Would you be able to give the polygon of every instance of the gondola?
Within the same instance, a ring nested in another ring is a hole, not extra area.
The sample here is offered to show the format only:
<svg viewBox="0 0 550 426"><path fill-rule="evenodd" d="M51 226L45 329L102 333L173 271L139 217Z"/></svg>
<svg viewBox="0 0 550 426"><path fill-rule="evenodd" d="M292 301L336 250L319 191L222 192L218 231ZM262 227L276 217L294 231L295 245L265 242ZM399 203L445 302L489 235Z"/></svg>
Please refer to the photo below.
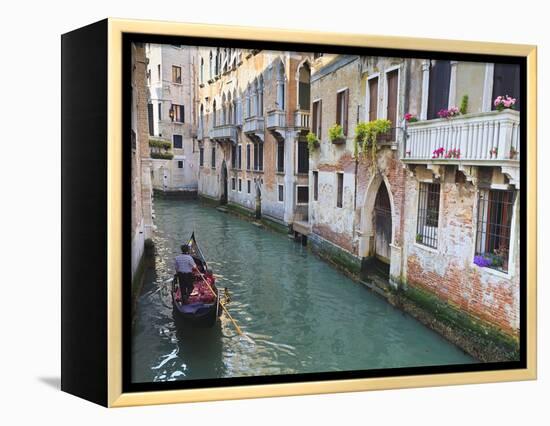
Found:
<svg viewBox="0 0 550 426"><path fill-rule="evenodd" d="M189 253L193 258L200 273L195 273L194 278L194 287L193 291L187 300L183 301L181 297L177 274L173 277L171 290L172 298L174 319L197 326L213 327L221 313L222 309L220 303L219 291L215 284L215 279L211 270L208 266L203 254L197 243L193 232L188 242L189 249Z"/></svg>

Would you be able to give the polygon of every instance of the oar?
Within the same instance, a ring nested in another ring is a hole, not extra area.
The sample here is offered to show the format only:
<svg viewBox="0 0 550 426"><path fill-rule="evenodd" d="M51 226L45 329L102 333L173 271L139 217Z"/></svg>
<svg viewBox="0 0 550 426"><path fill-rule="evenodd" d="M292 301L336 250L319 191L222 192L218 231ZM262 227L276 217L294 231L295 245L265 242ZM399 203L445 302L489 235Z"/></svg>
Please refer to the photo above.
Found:
<svg viewBox="0 0 550 426"><path fill-rule="evenodd" d="M227 315L233 324L238 334L243 337L250 341L250 342L254 344L255 342L248 335L243 332L235 320L221 301L217 301ZM203 280L206 284L209 289L216 298L218 298L218 295L214 291L208 282L204 277L204 275L199 272L199 275Z"/></svg>

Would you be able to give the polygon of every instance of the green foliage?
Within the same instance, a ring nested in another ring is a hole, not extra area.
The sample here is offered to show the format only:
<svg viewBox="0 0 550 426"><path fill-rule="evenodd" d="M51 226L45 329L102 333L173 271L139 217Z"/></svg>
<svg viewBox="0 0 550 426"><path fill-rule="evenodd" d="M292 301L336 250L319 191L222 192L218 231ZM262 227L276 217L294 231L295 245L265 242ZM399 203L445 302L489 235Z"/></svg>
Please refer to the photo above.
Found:
<svg viewBox="0 0 550 426"><path fill-rule="evenodd" d="M339 139L345 139L345 137L342 126L338 124L335 124L328 129L329 133L329 138L331 142L333 142Z"/></svg>
<svg viewBox="0 0 550 426"><path fill-rule="evenodd" d="M462 115L463 115L467 114L468 108L468 103L469 99L468 95L464 95L461 100L461 102L459 110Z"/></svg>
<svg viewBox="0 0 550 426"><path fill-rule="evenodd" d="M171 149L172 146L170 141L159 139L150 138L149 141L149 145L151 148L155 148L167 150Z"/></svg>
<svg viewBox="0 0 550 426"><path fill-rule="evenodd" d="M366 156L369 150L371 151L372 166L376 168L377 138L379 134L387 133L391 129L392 122L386 119L379 119L368 122L362 122L358 123L355 129L354 150L355 158L358 158L360 149L363 155Z"/></svg>
<svg viewBox="0 0 550 426"><path fill-rule="evenodd" d="M308 144L308 148L310 153L319 147L319 141L317 137L314 133L310 131L307 135L306 138Z"/></svg>
<svg viewBox="0 0 550 426"><path fill-rule="evenodd" d="M169 160L173 159L174 156L172 152L151 152L151 158L156 159L160 159Z"/></svg>

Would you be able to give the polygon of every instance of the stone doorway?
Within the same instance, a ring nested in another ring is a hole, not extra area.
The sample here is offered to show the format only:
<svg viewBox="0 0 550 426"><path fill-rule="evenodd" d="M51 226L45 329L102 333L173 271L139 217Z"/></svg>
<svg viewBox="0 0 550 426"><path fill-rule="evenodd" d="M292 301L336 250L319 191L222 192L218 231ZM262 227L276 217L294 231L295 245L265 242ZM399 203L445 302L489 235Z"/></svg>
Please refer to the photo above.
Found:
<svg viewBox="0 0 550 426"><path fill-rule="evenodd" d="M373 217L374 223L374 253L376 258L385 263L389 264L391 257L391 250L390 246L392 237L392 224L391 205L387 189L385 184L381 184L377 193L374 206L374 213Z"/></svg>

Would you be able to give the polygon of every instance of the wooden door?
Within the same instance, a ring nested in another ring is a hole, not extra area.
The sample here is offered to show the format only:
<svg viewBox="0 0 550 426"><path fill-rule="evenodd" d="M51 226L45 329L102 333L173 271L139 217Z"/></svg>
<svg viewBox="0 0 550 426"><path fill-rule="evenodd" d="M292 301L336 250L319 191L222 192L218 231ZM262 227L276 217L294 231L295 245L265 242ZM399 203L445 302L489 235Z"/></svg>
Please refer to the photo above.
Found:
<svg viewBox="0 0 550 426"><path fill-rule="evenodd" d="M384 262L389 264L391 256L390 248L392 228L391 205L385 183L382 183L379 189L375 200L374 213L374 223L375 235L374 240L375 252L375 256Z"/></svg>

